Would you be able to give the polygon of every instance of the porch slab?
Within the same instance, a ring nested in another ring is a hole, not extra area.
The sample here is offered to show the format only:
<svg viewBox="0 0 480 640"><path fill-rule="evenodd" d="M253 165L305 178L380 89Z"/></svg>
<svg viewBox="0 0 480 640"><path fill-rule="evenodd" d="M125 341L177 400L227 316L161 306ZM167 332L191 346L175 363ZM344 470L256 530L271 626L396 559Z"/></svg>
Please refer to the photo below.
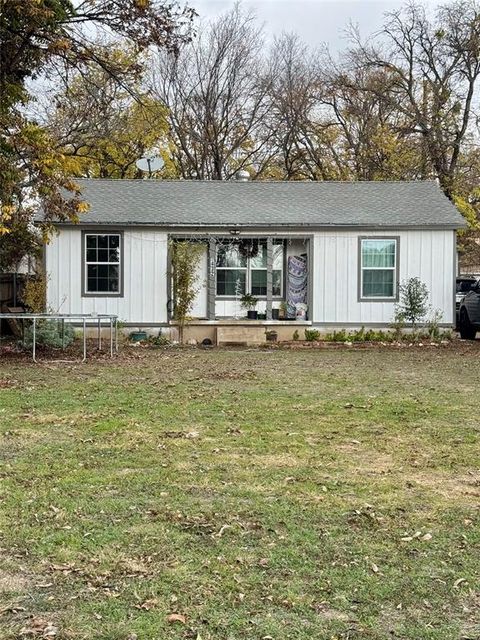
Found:
<svg viewBox="0 0 480 640"><path fill-rule="evenodd" d="M279 342L292 340L294 333L297 332L302 340L304 335L304 330L313 324L309 321L266 321L224 319L212 321L195 319L186 324L184 328L184 341L194 340L200 343L205 339L211 340L213 344L241 343L253 346L266 343L266 331L275 331ZM178 337L176 323L170 323L170 338L177 341Z"/></svg>
<svg viewBox="0 0 480 640"><path fill-rule="evenodd" d="M199 319L196 318L189 321L186 326L203 326L207 325L216 326L245 326L250 327L259 326L263 327L268 326L289 326L293 327L304 326L312 326L312 321L290 320L250 320L245 318L237 319L222 318L213 320ZM174 321L169 323L173 326L177 325Z"/></svg>

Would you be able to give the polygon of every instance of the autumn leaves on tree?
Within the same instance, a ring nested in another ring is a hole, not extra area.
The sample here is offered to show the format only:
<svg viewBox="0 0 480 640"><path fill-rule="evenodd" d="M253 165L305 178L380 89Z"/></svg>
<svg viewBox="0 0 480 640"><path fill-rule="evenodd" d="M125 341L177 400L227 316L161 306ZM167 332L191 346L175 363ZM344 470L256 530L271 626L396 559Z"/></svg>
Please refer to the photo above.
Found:
<svg viewBox="0 0 480 640"><path fill-rule="evenodd" d="M239 4L210 23L194 21L194 12L169 2L149 0L95 0L77 5L66 0L55 0L26 3L20 0L3 1L0 22L1 52L0 171L1 229L27 240L32 208L41 203L47 223L55 219L77 220L85 206L73 178L82 177L140 178L134 161L148 153L161 153L166 166L153 177L228 180L240 169L246 169L253 179L306 180L401 180L438 178L442 188L474 227L478 219L480 158L478 153L477 86L480 69L480 14L474 0L461 0L441 6L429 16L422 6L411 3L385 17L383 30L367 42L352 30L348 50L334 58L324 49L314 50L303 44L295 34L283 34L269 45L256 18Z"/></svg>
<svg viewBox="0 0 480 640"><path fill-rule="evenodd" d="M76 3L65 0L41 0L34 2L19 0L0 0L0 7L0 227L3 269L15 247L15 238L22 237L25 242L36 243L36 237L29 232L32 212L41 206L45 222L44 229L47 233L52 220L76 220L87 207L72 176L79 175L79 165L70 154L64 153L55 135L41 122L37 100L45 83L69 85L71 74L86 77L96 69L107 76L116 85L123 87L125 78L140 66L140 54L148 48L160 47L175 53L190 37L190 28L194 13L191 9L178 9L175 3L145 0L92 0ZM135 63L108 53L109 47L98 47L91 41L92 33L103 31L119 47L129 46L134 52Z"/></svg>

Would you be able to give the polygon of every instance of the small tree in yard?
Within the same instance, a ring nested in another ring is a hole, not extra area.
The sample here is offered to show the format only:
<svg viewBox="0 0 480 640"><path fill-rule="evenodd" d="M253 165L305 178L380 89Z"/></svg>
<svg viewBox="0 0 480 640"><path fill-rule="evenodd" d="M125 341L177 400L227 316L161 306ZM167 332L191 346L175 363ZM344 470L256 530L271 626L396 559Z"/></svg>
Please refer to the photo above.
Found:
<svg viewBox="0 0 480 640"><path fill-rule="evenodd" d="M413 277L400 285L399 290L399 302L396 308L396 312L395 317L397 321L402 320L412 325L413 330L415 331L417 323L423 319L426 315L428 310L428 290L425 284L417 277Z"/></svg>
<svg viewBox="0 0 480 640"><path fill-rule="evenodd" d="M174 319L178 322L179 332L179 340L183 344L183 332L185 324L192 309L196 295L199 289L198 284L198 276L197 271L202 250L202 244L185 241L172 241L170 245L173 289L174 297Z"/></svg>

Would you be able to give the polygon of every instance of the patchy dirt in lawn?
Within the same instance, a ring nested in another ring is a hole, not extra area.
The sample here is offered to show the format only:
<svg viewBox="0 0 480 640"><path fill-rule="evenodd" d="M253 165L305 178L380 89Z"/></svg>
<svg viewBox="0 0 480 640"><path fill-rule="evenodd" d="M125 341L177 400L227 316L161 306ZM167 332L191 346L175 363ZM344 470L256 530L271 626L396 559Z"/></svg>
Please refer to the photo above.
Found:
<svg viewBox="0 0 480 640"><path fill-rule="evenodd" d="M116 359L95 354L84 364L32 363L28 355L2 358L0 380L13 381L0 386L0 640L27 638L137 640L201 640L271 638L275 640L352 639L452 640L478 638L479 496L477 394L480 383L480 343L455 342L438 347L293 345L269 349L221 349L124 347Z"/></svg>
<svg viewBox="0 0 480 640"><path fill-rule="evenodd" d="M445 473L425 472L417 472L409 473L409 482L428 489L433 492L445 498L450 499L461 500L467 504L471 504L473 500L479 501L480 497L480 472L472 472L466 474L458 475L454 477Z"/></svg>
<svg viewBox="0 0 480 640"><path fill-rule="evenodd" d="M24 574L17 572L10 572L0 569L0 594L12 594L17 595L23 593L31 583Z"/></svg>

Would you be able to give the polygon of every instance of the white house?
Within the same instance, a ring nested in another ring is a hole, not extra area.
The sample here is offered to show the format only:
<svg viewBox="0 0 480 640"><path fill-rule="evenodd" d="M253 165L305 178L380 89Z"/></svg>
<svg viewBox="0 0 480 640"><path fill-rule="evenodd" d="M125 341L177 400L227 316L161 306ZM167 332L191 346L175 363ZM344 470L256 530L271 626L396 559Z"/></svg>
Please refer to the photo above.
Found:
<svg viewBox="0 0 480 640"><path fill-rule="evenodd" d="M428 288L432 308L442 311L444 326L455 323L456 230L465 226L464 220L434 181L390 182L302 182L114 180L84 179L78 181L90 209L77 224L58 224L58 233L45 248L45 267L48 278L47 299L49 308L60 313L114 313L130 327L158 328L171 325L173 304L170 280L169 243L179 238L201 243L203 251L198 270L198 289L190 326L196 337L215 337L215 327L248 323L238 300L246 291L258 299L259 320L250 320L247 327L274 325L280 336L290 337L299 322L328 330L335 328L387 327L393 319L400 283L416 275ZM292 324L291 320L299 312L299 318Z"/></svg>

